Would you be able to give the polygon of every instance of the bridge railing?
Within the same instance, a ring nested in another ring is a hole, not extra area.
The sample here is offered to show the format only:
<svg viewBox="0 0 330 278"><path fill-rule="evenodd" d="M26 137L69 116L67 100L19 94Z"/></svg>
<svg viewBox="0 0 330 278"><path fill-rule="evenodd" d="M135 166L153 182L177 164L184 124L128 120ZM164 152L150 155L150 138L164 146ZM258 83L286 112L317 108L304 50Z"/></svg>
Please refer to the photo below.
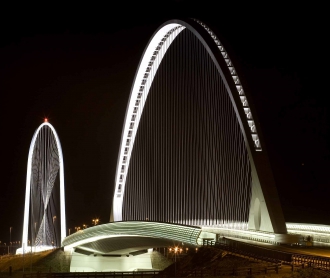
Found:
<svg viewBox="0 0 330 278"><path fill-rule="evenodd" d="M169 273L162 271L145 271L123 272L81 272L59 273L27 273L23 275L23 278L113 278L130 277L134 278L153 277L181 277L193 276L196 277L219 276L244 275L260 274L262 273L266 274L272 271L277 273L282 266L278 264L265 267L246 267L224 268L208 269L210 270L201 269L197 269L190 271L178 271L175 273Z"/></svg>
<svg viewBox="0 0 330 278"><path fill-rule="evenodd" d="M278 263L286 262L290 263L292 260L291 254L283 252L279 252L275 250L264 248L250 244L246 244L242 242L232 240L224 238L220 241L216 242L214 241L210 241L204 242L204 246L212 246L241 256L260 261L263 261L277 264Z"/></svg>
<svg viewBox="0 0 330 278"><path fill-rule="evenodd" d="M266 274L272 271L278 273L281 266L280 264L275 264L265 267L242 267L226 268L204 269L197 269L189 271L178 271L175 276L178 277L185 277L189 276L196 277L203 277L210 276L214 277L221 276L246 276L256 274Z"/></svg>

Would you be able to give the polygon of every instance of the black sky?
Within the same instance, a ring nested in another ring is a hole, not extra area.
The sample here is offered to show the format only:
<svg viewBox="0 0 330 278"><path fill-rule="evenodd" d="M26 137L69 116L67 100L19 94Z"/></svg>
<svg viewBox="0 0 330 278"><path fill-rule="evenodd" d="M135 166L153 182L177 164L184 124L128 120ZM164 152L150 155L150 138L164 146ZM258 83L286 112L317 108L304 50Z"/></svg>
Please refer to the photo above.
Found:
<svg viewBox="0 0 330 278"><path fill-rule="evenodd" d="M23 7L21 11L13 7L2 8L0 56L0 116L2 154L0 192L0 241L9 242L9 226L13 227L12 240L21 240L27 159L29 147L34 131L42 122L44 117L48 117L59 134L63 150L65 170L67 221L68 228L91 223L92 218L99 217L104 224L109 217L115 171L122 127L130 90L135 72L143 51L151 35L163 21L177 17L195 17L203 21L216 31L230 53L235 65L253 98L266 142L286 220L309 223L330 224L330 209L328 203L330 189L330 143L327 72L328 49L326 25L321 12L324 7L315 6L261 5L219 3L182 1L169 1L166 5L144 2L135 7L37 7Z"/></svg>

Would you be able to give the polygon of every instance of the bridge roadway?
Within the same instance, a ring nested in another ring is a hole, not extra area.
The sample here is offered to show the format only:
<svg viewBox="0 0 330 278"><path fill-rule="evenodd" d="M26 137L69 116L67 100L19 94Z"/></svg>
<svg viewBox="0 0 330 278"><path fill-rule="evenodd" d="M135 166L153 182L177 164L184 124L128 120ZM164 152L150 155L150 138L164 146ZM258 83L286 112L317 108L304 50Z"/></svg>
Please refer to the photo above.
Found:
<svg viewBox="0 0 330 278"><path fill-rule="evenodd" d="M295 245L291 246L287 245L276 245L268 243L252 241L252 240L241 239L229 237L225 237L232 240L237 241L248 243L254 245L261 246L261 247L284 252L305 255L316 256L320 256L330 258L330 244L314 242L314 246L301 246Z"/></svg>

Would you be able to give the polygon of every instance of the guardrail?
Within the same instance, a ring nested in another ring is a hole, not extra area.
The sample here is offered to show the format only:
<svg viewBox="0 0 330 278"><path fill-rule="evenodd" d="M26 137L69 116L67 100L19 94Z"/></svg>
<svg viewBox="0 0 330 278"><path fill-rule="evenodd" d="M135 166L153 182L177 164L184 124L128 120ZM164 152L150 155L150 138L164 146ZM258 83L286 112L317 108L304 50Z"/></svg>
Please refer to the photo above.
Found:
<svg viewBox="0 0 330 278"><path fill-rule="evenodd" d="M123 272L81 272L59 273L27 273L23 275L23 278L112 278L131 277L135 278L152 277L185 277L192 276L196 277L219 276L242 275L248 275L265 273L266 274L273 270L277 274L282 265L278 264L265 267L247 267L212 269L208 270L202 269L198 269L190 271L178 271L173 276L173 273L168 273L161 271L145 271Z"/></svg>
<svg viewBox="0 0 330 278"><path fill-rule="evenodd" d="M46 273L27 273L23 275L23 278L111 278L130 277L137 278L161 276L161 272L157 271L135 271L131 272L82 272L50 273L52 272Z"/></svg>
<svg viewBox="0 0 330 278"><path fill-rule="evenodd" d="M202 269L198 269L190 271L177 271L176 273L172 273L161 271L146 271L124 272L82 272L60 273L29 273L23 274L23 278L119 278L130 277L134 278L153 277L158 278L181 277L200 277L233 276L248 276L262 274L268 274L272 271L278 273L281 268L281 264L276 264L265 267L242 267L232 268ZM316 269L323 277L330 277L330 272ZM307 267L302 264L300 265L292 266L292 271Z"/></svg>
<svg viewBox="0 0 330 278"><path fill-rule="evenodd" d="M322 257L318 256L314 256L298 254L292 254L292 263L295 264L300 264L305 266L306 265L310 267L319 268L325 270L330 270L330 258Z"/></svg>
<svg viewBox="0 0 330 278"><path fill-rule="evenodd" d="M275 264L277 265L273 265L265 267L242 267L230 268L208 269L198 269L190 271L183 271L177 272L175 276L178 277L186 277L190 276L197 277L203 277L210 276L214 277L219 276L240 276L238 275L244 276L256 274L266 274L272 271L278 273L281 266L280 264Z"/></svg>

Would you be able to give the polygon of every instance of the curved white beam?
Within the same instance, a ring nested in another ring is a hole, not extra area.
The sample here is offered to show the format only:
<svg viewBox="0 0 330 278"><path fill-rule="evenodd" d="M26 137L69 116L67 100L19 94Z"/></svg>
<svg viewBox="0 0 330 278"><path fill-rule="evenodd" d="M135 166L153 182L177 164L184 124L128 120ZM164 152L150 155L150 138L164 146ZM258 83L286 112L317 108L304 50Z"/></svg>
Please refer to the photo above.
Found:
<svg viewBox="0 0 330 278"><path fill-rule="evenodd" d="M159 222L147 221L122 221L124 222L109 223L90 227L79 231L65 238L63 242L63 247L71 248L88 243L107 238L117 237L117 238L130 236L155 238L164 239L177 242L181 242L185 244L196 245L202 229L199 227Z"/></svg>
<svg viewBox="0 0 330 278"><path fill-rule="evenodd" d="M39 126L33 135L29 150L27 167L26 190L25 202L24 211L23 230L22 241L22 252L24 253L28 244L28 235L29 207L30 203L31 181L31 170L32 164L33 152L38 135L41 130L44 126L48 126L52 131L53 135L55 138L59 156L59 167L60 177L59 175L60 183L60 202L61 224L61 244L66 236L66 224L65 203L64 180L64 168L63 155L61 146L59 138L53 126L49 122L45 122Z"/></svg>
<svg viewBox="0 0 330 278"><path fill-rule="evenodd" d="M134 82L132 87L130 99L126 113L126 117L123 131L119 156L115 180L115 192L113 202L113 221L122 221L122 212L123 194L125 187L126 178L129 166L131 153L133 148L135 138L139 123L148 94L155 75L162 60L168 48L176 37L185 27L179 24L172 23L163 27L156 32L151 40L144 53L136 74Z"/></svg>

